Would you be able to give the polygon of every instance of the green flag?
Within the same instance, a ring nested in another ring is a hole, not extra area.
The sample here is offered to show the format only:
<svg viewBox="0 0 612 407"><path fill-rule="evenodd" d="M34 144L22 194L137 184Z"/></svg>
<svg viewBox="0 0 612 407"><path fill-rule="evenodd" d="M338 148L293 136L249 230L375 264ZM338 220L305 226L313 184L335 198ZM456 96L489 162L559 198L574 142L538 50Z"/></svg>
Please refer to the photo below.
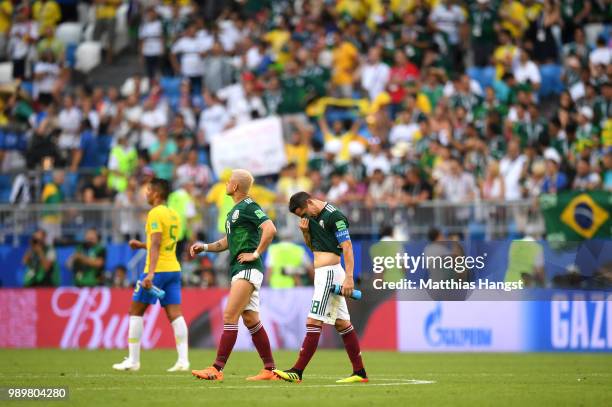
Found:
<svg viewBox="0 0 612 407"><path fill-rule="evenodd" d="M552 241L579 241L585 239L602 238L606 239L612 237L612 221L609 216L612 208L612 193L607 191L568 191L557 194L545 194L540 197L540 207L545 220L547 240Z"/></svg>

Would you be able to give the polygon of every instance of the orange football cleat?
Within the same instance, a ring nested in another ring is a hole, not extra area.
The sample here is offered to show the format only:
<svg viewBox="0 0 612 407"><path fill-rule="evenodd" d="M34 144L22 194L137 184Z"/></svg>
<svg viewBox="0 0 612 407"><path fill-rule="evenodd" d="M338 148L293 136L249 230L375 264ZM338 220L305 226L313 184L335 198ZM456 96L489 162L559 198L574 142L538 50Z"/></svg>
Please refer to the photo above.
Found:
<svg viewBox="0 0 612 407"><path fill-rule="evenodd" d="M257 375L249 377L246 378L247 381L252 381L281 380L278 376L275 375L272 371L264 369L262 369Z"/></svg>
<svg viewBox="0 0 612 407"><path fill-rule="evenodd" d="M196 377L200 379L207 380L212 380L223 381L223 372L218 370L215 367L211 366L201 370L192 370L192 374Z"/></svg>

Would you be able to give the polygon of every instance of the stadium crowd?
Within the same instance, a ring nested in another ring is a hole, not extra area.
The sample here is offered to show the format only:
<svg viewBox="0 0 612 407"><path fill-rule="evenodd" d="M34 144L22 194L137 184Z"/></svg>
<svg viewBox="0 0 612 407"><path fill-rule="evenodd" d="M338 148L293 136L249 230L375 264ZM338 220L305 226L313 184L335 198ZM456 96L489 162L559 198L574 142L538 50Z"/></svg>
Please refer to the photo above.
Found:
<svg viewBox="0 0 612 407"><path fill-rule="evenodd" d="M260 180L259 199L265 204L284 203L291 194L302 189L339 204L361 202L368 206L413 207L424 201L438 199L453 202L533 200L539 195L567 190L612 189L612 93L611 2L595 0L471 0L236 0L215 11L208 1L133 0L128 2L128 20L142 72L118 87L77 82L68 66L65 47L53 34L60 22L78 19L77 7L88 7L95 16L94 38L107 38L106 63L113 63L112 42L120 0L99 0L91 2L42 0L32 1L0 1L0 55L12 63L17 89L4 92L0 100L0 126L25 135L24 151L0 151L2 171L29 169L56 170L44 185L27 186L27 176L15 177L12 201L111 203L126 207L145 204L142 183L153 176L171 179L180 194L176 198L186 217L194 220L202 207L214 204L223 209L223 174L215 174L210 167L210 141L223 135L224 130L270 115L282 116L288 164L280 173ZM66 175L79 173L78 185L69 197L62 186ZM136 232L129 216L121 225L126 236ZM100 157L102 139L109 149Z"/></svg>

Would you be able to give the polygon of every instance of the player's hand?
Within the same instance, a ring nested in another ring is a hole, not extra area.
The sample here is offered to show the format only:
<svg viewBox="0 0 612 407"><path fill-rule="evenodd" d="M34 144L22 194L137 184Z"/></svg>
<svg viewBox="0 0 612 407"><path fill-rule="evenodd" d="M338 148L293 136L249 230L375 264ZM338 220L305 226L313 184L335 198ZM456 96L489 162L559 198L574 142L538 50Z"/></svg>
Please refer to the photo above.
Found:
<svg viewBox="0 0 612 407"><path fill-rule="evenodd" d="M151 289L153 286L153 280L154 274L152 273L148 273L147 275L142 281L141 285L146 289Z"/></svg>
<svg viewBox="0 0 612 407"><path fill-rule="evenodd" d="M198 254L204 251L205 251L205 244L200 242L197 242L192 245L189 250L190 254L191 257L195 257Z"/></svg>
<svg viewBox="0 0 612 407"><path fill-rule="evenodd" d="M352 295L354 288L354 284L353 277L351 276L346 276L343 282L342 287L341 294L346 297L350 297Z"/></svg>
<svg viewBox="0 0 612 407"><path fill-rule="evenodd" d="M134 239L131 239L128 244L129 244L130 248L134 250L139 249L141 248L142 244L143 243L138 240Z"/></svg>
<svg viewBox="0 0 612 407"><path fill-rule="evenodd" d="M301 218L299 222L299 227L302 232L308 232L309 228L309 220L306 218Z"/></svg>
<svg viewBox="0 0 612 407"><path fill-rule="evenodd" d="M257 257L252 253L242 253L237 256L238 261L242 264L243 263L251 262L257 259L259 257Z"/></svg>

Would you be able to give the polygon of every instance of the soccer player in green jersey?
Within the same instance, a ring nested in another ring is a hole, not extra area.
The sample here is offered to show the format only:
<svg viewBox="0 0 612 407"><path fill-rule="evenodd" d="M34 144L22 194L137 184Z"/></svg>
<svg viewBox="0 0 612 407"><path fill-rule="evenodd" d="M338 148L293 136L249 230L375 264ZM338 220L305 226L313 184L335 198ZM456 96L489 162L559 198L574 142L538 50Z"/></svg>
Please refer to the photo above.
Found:
<svg viewBox="0 0 612 407"><path fill-rule="evenodd" d="M336 382L341 383L369 382L362 360L358 337L351 323L345 297L350 297L354 288L353 274L354 256L349 231L349 222L345 215L333 205L313 198L307 192L299 192L290 197L289 210L301 218L299 226L306 242L314 254L315 280L315 287L310 311L307 318L306 333L298 359L293 368L285 371L273 370L279 377L289 382L300 382L305 368L316 351L323 323L334 325L337 331L341 335L348 355L353 367L353 374ZM342 286L341 295L332 294L330 290L335 283ZM346 271L342 268L340 255L344 255Z"/></svg>
<svg viewBox="0 0 612 407"><path fill-rule="evenodd" d="M262 210L260 206L247 195L253 183L253 176L247 170L234 170L226 186L226 193L231 197L236 205L228 212L225 224L226 236L216 242L208 244L198 242L191 246L189 253L193 256L204 251L219 252L229 249L231 260L230 266L231 280L231 287L223 318L224 322L224 329L213 365L201 370L193 370L192 375L207 380L223 380L223 369L235 344L238 333L238 321L240 317L252 336L253 342L264 364L264 368L257 375L247 378L247 380L275 380L279 379L272 372L275 366L268 337L259 317L259 292L263 279L264 268L260 256L271 242L276 232L274 224Z"/></svg>

